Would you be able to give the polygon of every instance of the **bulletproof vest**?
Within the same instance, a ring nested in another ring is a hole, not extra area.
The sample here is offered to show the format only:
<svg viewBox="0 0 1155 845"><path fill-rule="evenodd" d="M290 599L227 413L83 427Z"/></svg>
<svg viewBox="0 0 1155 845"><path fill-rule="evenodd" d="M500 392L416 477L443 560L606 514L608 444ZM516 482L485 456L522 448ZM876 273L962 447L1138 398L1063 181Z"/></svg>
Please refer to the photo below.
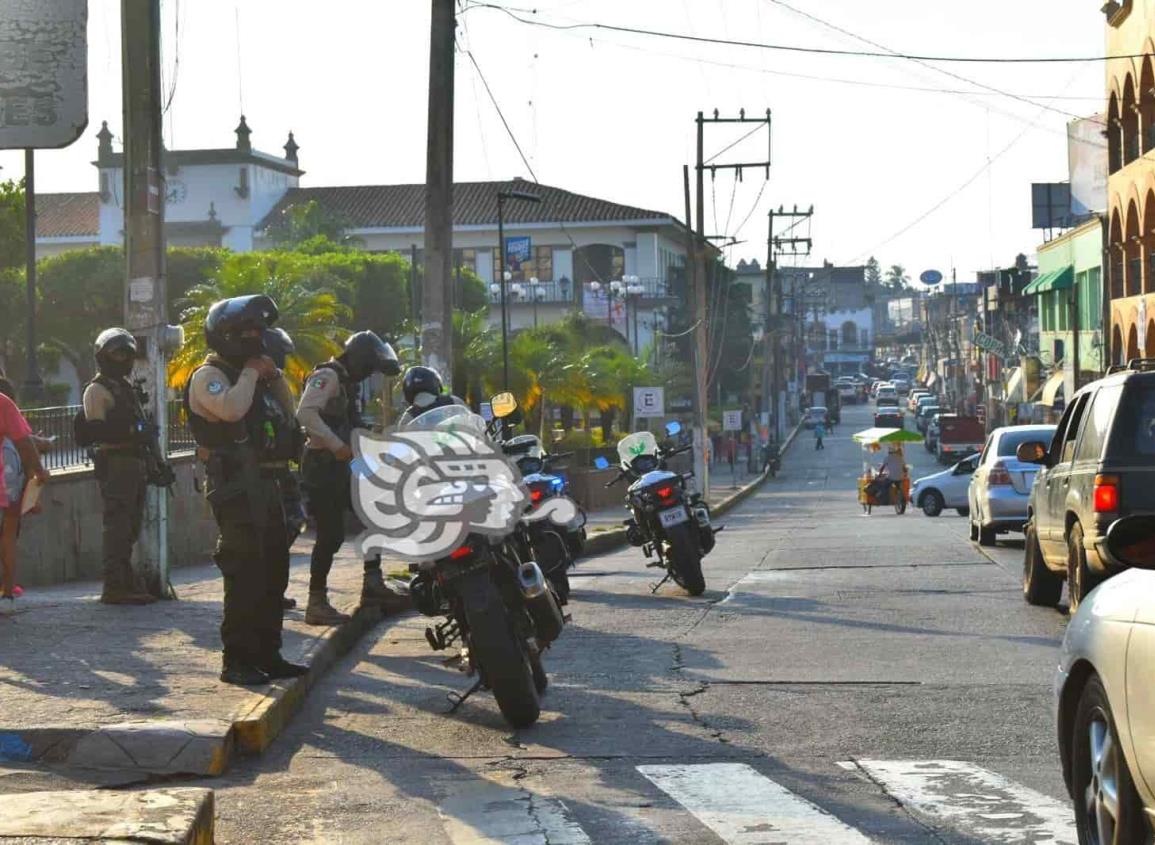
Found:
<svg viewBox="0 0 1155 845"><path fill-rule="evenodd" d="M98 374L92 381L99 384L109 391L113 399L113 407L106 412L106 429L115 432L115 440L109 439L108 443L123 443L132 440L134 432L138 430L139 424L148 421L133 387L125 378Z"/></svg>
<svg viewBox="0 0 1155 845"><path fill-rule="evenodd" d="M258 381L248 410L242 419L232 423L222 421L210 422L192 411L189 401L191 378L184 391L184 406L194 439L198 446L212 450L220 450L244 447L255 449L259 461L273 461L296 460L300 455L300 431L295 419L277 400L262 381ZM237 383L241 370L216 356L210 356L202 366L213 366L222 372L233 386Z"/></svg>
<svg viewBox="0 0 1155 845"><path fill-rule="evenodd" d="M322 420L332 431L346 443L351 442L352 431L364 427L361 404L354 385L350 380L347 370L337 361L328 361L317 366L309 378L323 370L328 370L335 374L338 380L338 392L321 408L319 413Z"/></svg>

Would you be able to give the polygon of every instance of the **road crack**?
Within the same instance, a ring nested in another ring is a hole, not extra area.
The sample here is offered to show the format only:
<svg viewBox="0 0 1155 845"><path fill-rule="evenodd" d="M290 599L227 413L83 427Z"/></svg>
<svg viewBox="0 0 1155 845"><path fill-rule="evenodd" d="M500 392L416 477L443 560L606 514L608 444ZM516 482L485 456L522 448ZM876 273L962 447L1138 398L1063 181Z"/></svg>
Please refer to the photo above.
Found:
<svg viewBox="0 0 1155 845"><path fill-rule="evenodd" d="M895 795L889 789L884 782L875 777L859 763L856 758L850 756L849 760L854 764L855 768L863 777L877 788L885 798L889 799L899 809L901 813L922 829L940 845L948 845L948 841L938 829L917 816Z"/></svg>

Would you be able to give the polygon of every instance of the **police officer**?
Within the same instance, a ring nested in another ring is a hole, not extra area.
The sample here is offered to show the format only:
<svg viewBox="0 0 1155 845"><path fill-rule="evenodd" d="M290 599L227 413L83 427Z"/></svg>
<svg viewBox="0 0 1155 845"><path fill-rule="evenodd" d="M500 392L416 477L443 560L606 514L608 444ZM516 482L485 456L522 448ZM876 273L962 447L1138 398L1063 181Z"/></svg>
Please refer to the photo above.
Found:
<svg viewBox="0 0 1155 845"><path fill-rule="evenodd" d="M279 475L278 479L281 485L288 541L290 548L304 531L306 520L300 483L297 474L290 465L286 465L285 471ZM295 344L287 331L279 327L266 330L264 337L268 355L279 369L284 371L287 363L288 356L295 352ZM295 599L282 597L282 608L286 610L296 608L297 604Z"/></svg>
<svg viewBox="0 0 1155 845"><path fill-rule="evenodd" d="M132 551L141 531L147 491L146 442L156 434L156 429L147 419L129 379L137 353L137 345L133 336L123 328L109 328L99 334L93 347L98 374L86 387L83 396L83 421L79 430L78 444L94 449L94 463L103 505L102 551L104 572L101 602L109 604L145 605L155 600L140 583L131 565Z"/></svg>
<svg viewBox="0 0 1155 845"><path fill-rule="evenodd" d="M349 617L331 606L327 596L327 580L334 557L344 540L346 512L352 509L350 464L352 432L365 426L359 400L359 385L376 372L393 377L400 373L400 367L393 349L372 331L360 331L348 338L340 355L318 366L308 377L297 411L297 418L308 434L302 465L302 478L317 532L311 558L309 598L304 621L311 625L332 625L347 622ZM378 555L365 560L361 601L363 605L382 605L391 595L384 582Z"/></svg>
<svg viewBox="0 0 1155 845"><path fill-rule="evenodd" d="M308 668L287 662L281 655L282 600L288 580L289 548L280 480L300 440L286 380L268 354L265 332L279 317L275 302L263 294L224 299L211 306L205 322L206 343L212 352L192 376L186 388L185 404L199 456L206 463L206 495L218 525L219 537L214 559L224 578L224 616L221 627L224 654L221 681L232 684L253 685L304 674Z"/></svg>
<svg viewBox="0 0 1155 845"><path fill-rule="evenodd" d="M424 412L440 407L451 405L465 405L464 401L456 396L445 393L442 378L436 370L425 366L414 366L407 369L403 378L403 395L408 406L398 422L398 427L403 428Z"/></svg>

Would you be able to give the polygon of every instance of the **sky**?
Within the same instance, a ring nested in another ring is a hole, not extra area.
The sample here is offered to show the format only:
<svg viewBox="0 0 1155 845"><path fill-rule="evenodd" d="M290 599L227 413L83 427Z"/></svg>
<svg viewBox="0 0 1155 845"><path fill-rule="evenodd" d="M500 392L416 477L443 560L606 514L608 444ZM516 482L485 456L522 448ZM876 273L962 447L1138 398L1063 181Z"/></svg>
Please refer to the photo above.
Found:
<svg viewBox="0 0 1155 845"><path fill-rule="evenodd" d="M1030 229L1030 183L1067 179L1067 121L1103 111L1104 63L1026 64L921 64L906 59L822 55L701 43L596 29L556 30L520 23L501 11L477 6L459 14L455 96L455 178L460 181L523 177L613 201L683 216L682 165L694 163L696 111L773 115L771 172L745 170L741 183L728 171L706 179L706 229L740 242L727 249L728 260L765 259L767 211L782 206L813 207L814 262L902 264L913 278L932 267L967 282L976 271L1011 264L1017 253L1033 254L1043 235ZM162 0L166 146L173 149L232 146L239 114L246 114L255 148L279 155L290 128L296 134L306 186L424 182L430 2L414 0ZM983 57L1102 56L1105 23L1097 0L969 0L965 4L910 0L493 0L527 19L562 25L591 22L713 38L828 49L873 50L862 38L894 51L939 56ZM89 128L71 148L37 153L37 187L40 192L97 190L95 133L106 119L119 144L122 127L119 0L89 0ZM763 129L718 158L719 162L764 158L768 143ZM708 126L705 145L708 159L749 130L748 126ZM20 177L22 154L0 151L0 179ZM494 99L529 162L524 163L503 124Z"/></svg>

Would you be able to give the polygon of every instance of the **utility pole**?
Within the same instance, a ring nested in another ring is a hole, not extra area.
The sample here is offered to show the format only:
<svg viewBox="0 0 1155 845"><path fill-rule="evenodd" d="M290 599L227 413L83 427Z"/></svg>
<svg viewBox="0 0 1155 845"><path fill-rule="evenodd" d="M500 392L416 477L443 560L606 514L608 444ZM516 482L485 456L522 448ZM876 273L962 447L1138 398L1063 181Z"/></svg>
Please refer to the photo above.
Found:
<svg viewBox="0 0 1155 845"><path fill-rule="evenodd" d="M149 396L152 416L159 429L159 440L162 458L167 450L167 354L175 343L167 325L164 223L164 184L162 164L162 124L160 71L160 0L122 0L122 75L124 134L126 291L125 296L126 328L137 337L145 388ZM137 550L140 573L149 591L159 597L172 597L168 574L167 513L167 489L149 486L144 524Z"/></svg>
<svg viewBox="0 0 1155 845"><path fill-rule="evenodd" d="M26 261L26 322L27 342L25 376L21 391L21 398L27 405L37 403L42 399L43 383L38 364L36 330L36 232L34 151L31 147L24 150L25 160L25 223L26 243L25 247Z"/></svg>
<svg viewBox="0 0 1155 845"><path fill-rule="evenodd" d="M813 205L809 210L800 212L796 204L791 212L780 206L777 212L770 210L768 217L768 259L766 307L767 314L766 343L763 372L763 396L767 398L764 402L772 411L774 419L774 439L780 443L784 436L783 422L787 403L783 397L784 385L784 355L782 351L781 340L783 304L780 286L777 282L777 258L788 249L790 255L809 256L812 248L812 239L808 237L789 236L802 221L810 221L814 213ZM792 221L780 237L775 232L775 219Z"/></svg>
<svg viewBox="0 0 1155 845"><path fill-rule="evenodd" d="M454 0L432 0L427 146L426 210L425 227L425 277L422 293L421 349L423 363L439 371L446 384L452 385L453 241L453 167L455 27Z"/></svg>
<svg viewBox="0 0 1155 845"><path fill-rule="evenodd" d="M696 119L696 241L699 248L690 254L693 262L691 306L694 330L695 414L694 448L695 470L703 497L708 497L710 488L706 452L708 440L708 393L710 384L709 335L709 315L706 309L708 268L713 262L708 262L709 253L705 232L704 174L708 168L713 178L718 170L733 170L740 180L744 169L765 169L765 179L769 179L771 162L770 145L771 112L768 108L762 117L747 117L744 109L740 109L738 117L723 118L716 108L709 119L699 110ZM767 128L766 160L757 162L720 163L706 162L704 151L704 132L706 124L745 124L764 123Z"/></svg>

